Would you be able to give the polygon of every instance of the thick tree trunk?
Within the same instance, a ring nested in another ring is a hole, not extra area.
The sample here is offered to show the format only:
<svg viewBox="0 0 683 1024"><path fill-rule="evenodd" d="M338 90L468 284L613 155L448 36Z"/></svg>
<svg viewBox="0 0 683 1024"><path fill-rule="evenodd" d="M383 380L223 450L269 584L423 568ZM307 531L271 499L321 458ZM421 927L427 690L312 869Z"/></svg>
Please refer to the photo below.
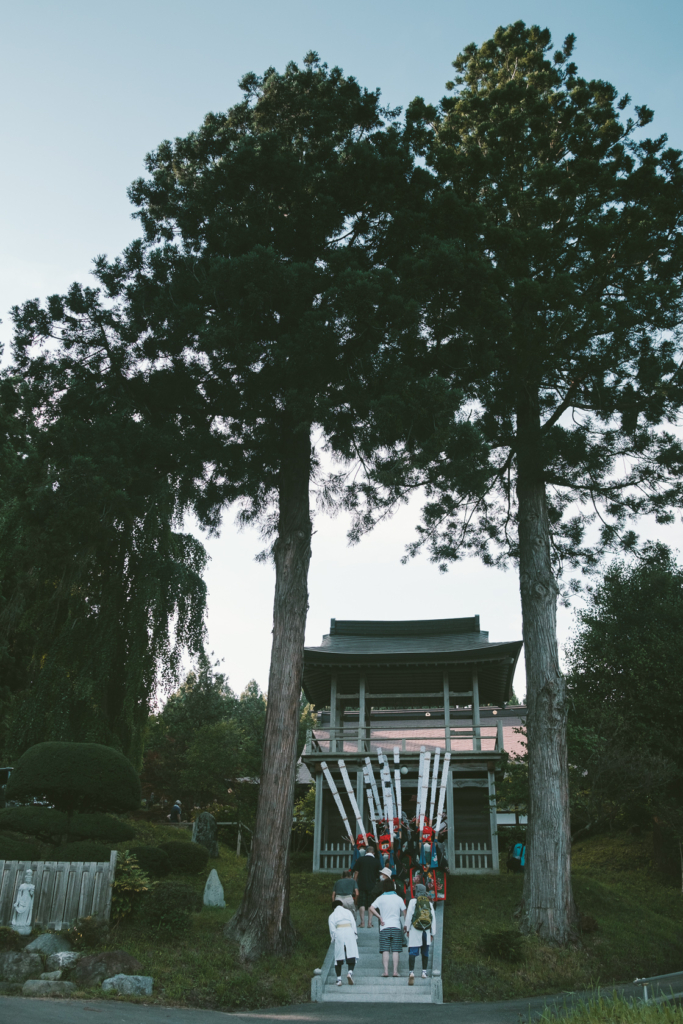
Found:
<svg viewBox="0 0 683 1024"><path fill-rule="evenodd" d="M300 693L303 669L304 638L308 604L307 580L311 553L311 524L309 504L309 486L311 466L310 431L305 426L299 431L285 431L279 483L279 518L278 535L274 548L276 572L273 623L273 637L259 798L246 887L241 907L225 928L226 937L239 940L241 956L248 961L266 954L285 954L291 951L294 941L294 931L289 912L289 852L292 826Z"/></svg>
<svg viewBox="0 0 683 1024"><path fill-rule="evenodd" d="M521 915L521 929L554 943L565 944L574 937L576 912L572 892L570 869L571 842L569 808L566 723L567 714L565 681L559 667L556 626L557 585L552 571L547 500L542 471L540 419L537 401L525 397L518 411L518 465L517 488L519 524L519 566L527 688L527 720L530 798L527 837L527 854Z"/></svg>

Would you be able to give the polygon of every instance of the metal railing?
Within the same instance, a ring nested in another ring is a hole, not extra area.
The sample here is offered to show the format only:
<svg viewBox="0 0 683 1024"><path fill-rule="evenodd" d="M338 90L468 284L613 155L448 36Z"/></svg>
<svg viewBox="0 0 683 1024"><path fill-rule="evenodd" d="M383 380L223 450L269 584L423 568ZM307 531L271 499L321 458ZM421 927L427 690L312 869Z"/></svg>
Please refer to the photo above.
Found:
<svg viewBox="0 0 683 1024"><path fill-rule="evenodd" d="M359 727L347 725L339 727L321 727L308 730L304 754L341 754L359 752L371 754L379 747L386 751L397 745L402 753L418 753L423 746L428 751L434 751L438 746L442 751L499 753L504 749L502 727L502 723L490 726L452 727L447 730L443 724L428 725L415 728L405 728L398 726Z"/></svg>
<svg viewBox="0 0 683 1024"><path fill-rule="evenodd" d="M645 1003L652 1002L660 1002L683 996L683 971L667 974L635 979L633 984L643 986L643 998ZM661 991L663 987L662 982L669 982L666 987L668 991L650 1000L648 994L649 987L653 991ZM674 992L674 979L678 980L678 991Z"/></svg>

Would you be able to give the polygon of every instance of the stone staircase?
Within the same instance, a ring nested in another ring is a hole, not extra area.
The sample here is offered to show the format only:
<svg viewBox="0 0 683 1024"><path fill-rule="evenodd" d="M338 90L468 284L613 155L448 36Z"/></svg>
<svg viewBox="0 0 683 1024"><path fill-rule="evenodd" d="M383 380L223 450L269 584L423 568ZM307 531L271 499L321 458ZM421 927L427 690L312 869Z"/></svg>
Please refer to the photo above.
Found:
<svg viewBox="0 0 683 1024"><path fill-rule="evenodd" d="M351 987L346 979L347 966L342 967L342 987L337 987L334 966L334 945L331 944L322 967L314 975L311 985L311 1000L315 1002L420 1003L443 1003L441 968L443 917L443 903L436 906L436 919L437 931L432 944L427 980L421 978L421 958L416 959L414 986L408 986L408 948L404 947L399 959L399 978L382 978L382 959L379 950L379 938L378 921L374 919L374 929L358 928L358 944L360 956L354 971L354 983ZM393 971L393 962L390 955L389 972Z"/></svg>

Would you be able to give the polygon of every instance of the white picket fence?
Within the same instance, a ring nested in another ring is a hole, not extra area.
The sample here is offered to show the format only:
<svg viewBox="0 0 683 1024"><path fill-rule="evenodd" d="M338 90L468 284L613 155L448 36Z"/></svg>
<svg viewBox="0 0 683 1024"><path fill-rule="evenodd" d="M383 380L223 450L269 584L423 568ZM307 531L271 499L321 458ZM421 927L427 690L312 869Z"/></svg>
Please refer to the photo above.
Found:
<svg viewBox="0 0 683 1024"><path fill-rule="evenodd" d="M493 858L492 849L481 843L460 843L455 850L455 863L448 873L455 874L466 874L481 873L493 870Z"/></svg>
<svg viewBox="0 0 683 1024"><path fill-rule="evenodd" d="M118 852L112 850L110 860L106 862L0 861L0 926L10 926L17 890L24 880L25 871L30 867L33 871L32 881L35 886L34 905L32 924L53 930L59 930L70 927L80 918L92 916L109 921L111 911L112 889Z"/></svg>
<svg viewBox="0 0 683 1024"><path fill-rule="evenodd" d="M331 844L320 852L320 871L341 871L350 867L352 856L352 848L350 844L341 842Z"/></svg>

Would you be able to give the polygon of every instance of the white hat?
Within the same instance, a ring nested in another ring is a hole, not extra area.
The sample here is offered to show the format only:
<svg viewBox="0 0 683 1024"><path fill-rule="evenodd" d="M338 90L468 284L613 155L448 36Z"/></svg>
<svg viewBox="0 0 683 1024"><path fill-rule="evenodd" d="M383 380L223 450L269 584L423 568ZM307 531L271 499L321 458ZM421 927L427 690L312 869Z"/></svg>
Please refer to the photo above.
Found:
<svg viewBox="0 0 683 1024"><path fill-rule="evenodd" d="M380 874L387 878L391 878L392 876L391 868L385 867L381 869Z"/></svg>

